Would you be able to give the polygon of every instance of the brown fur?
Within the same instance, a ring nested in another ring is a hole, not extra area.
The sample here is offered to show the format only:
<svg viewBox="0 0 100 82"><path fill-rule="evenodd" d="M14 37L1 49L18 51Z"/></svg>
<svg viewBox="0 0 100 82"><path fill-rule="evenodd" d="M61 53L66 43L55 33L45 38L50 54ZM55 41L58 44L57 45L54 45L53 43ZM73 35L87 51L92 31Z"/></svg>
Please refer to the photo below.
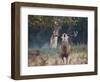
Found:
<svg viewBox="0 0 100 82"><path fill-rule="evenodd" d="M70 44L68 40L66 41L65 39L63 42L62 40L61 47L61 51L60 56L64 64L65 61L67 65L68 61L68 58L70 54ZM66 61L64 59L65 57Z"/></svg>

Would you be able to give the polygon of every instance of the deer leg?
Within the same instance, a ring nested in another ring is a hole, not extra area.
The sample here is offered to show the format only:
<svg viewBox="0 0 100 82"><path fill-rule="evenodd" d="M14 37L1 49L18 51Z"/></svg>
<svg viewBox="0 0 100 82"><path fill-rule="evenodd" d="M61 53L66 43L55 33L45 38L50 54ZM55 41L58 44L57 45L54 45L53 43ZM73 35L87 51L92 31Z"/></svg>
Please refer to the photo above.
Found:
<svg viewBox="0 0 100 82"><path fill-rule="evenodd" d="M68 57L66 57L66 64L68 64Z"/></svg>
<svg viewBox="0 0 100 82"><path fill-rule="evenodd" d="M66 57L63 57L63 64L66 64Z"/></svg>
<svg viewBox="0 0 100 82"><path fill-rule="evenodd" d="M61 56L62 64L64 64L64 57Z"/></svg>
<svg viewBox="0 0 100 82"><path fill-rule="evenodd" d="M61 57L62 63L64 62L63 57Z"/></svg>
<svg viewBox="0 0 100 82"><path fill-rule="evenodd" d="M68 56L68 63L69 65L71 61L71 57L69 56Z"/></svg>

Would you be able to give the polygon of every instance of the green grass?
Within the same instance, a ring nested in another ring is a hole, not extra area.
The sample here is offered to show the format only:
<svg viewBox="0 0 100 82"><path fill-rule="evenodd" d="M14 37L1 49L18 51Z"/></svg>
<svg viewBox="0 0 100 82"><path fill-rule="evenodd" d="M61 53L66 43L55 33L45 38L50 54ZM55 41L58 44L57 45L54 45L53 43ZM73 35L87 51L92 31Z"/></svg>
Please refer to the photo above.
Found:
<svg viewBox="0 0 100 82"><path fill-rule="evenodd" d="M59 53L59 49L58 48L57 49L50 49L50 48L35 48L35 50L39 50L42 55L47 55L50 54L50 56L53 56L56 55L57 53ZM28 50L32 50L32 48ZM34 50L34 49L33 50Z"/></svg>
<svg viewBox="0 0 100 82"><path fill-rule="evenodd" d="M74 45L70 48L73 48L71 50L74 52L87 52L87 45L83 44L79 45L81 44L76 44L78 45Z"/></svg>

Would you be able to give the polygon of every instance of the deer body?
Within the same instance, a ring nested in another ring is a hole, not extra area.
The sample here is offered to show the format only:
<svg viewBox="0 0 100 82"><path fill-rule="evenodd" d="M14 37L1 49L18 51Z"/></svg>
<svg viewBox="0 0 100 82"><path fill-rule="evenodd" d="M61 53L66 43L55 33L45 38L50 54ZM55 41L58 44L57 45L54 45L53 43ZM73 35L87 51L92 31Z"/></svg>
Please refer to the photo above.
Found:
<svg viewBox="0 0 100 82"><path fill-rule="evenodd" d="M50 39L50 48L57 48L57 46L58 36L56 32L54 31Z"/></svg>
<svg viewBox="0 0 100 82"><path fill-rule="evenodd" d="M67 64L68 62L68 57L70 53L70 44L68 38L69 40L69 36L65 33L61 35L63 36L60 38L62 38L61 47L61 51L60 56L64 64Z"/></svg>

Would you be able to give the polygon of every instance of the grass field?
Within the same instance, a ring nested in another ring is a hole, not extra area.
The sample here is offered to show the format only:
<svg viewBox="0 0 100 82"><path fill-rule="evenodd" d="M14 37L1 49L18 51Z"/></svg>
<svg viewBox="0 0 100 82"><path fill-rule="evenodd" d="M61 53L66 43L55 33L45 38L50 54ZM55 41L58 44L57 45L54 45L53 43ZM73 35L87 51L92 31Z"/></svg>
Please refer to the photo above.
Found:
<svg viewBox="0 0 100 82"><path fill-rule="evenodd" d="M58 47L57 49L43 48L39 49L41 48L29 48L28 53L28 66L40 66L55 65L65 65L65 63L63 63L61 58L59 56L60 50ZM78 45L73 45L71 48L71 52L68 58L68 62L67 65L84 64L87 64L88 62L88 54L86 53L88 53L87 49L87 45L77 44ZM38 50L38 54L37 52Z"/></svg>

